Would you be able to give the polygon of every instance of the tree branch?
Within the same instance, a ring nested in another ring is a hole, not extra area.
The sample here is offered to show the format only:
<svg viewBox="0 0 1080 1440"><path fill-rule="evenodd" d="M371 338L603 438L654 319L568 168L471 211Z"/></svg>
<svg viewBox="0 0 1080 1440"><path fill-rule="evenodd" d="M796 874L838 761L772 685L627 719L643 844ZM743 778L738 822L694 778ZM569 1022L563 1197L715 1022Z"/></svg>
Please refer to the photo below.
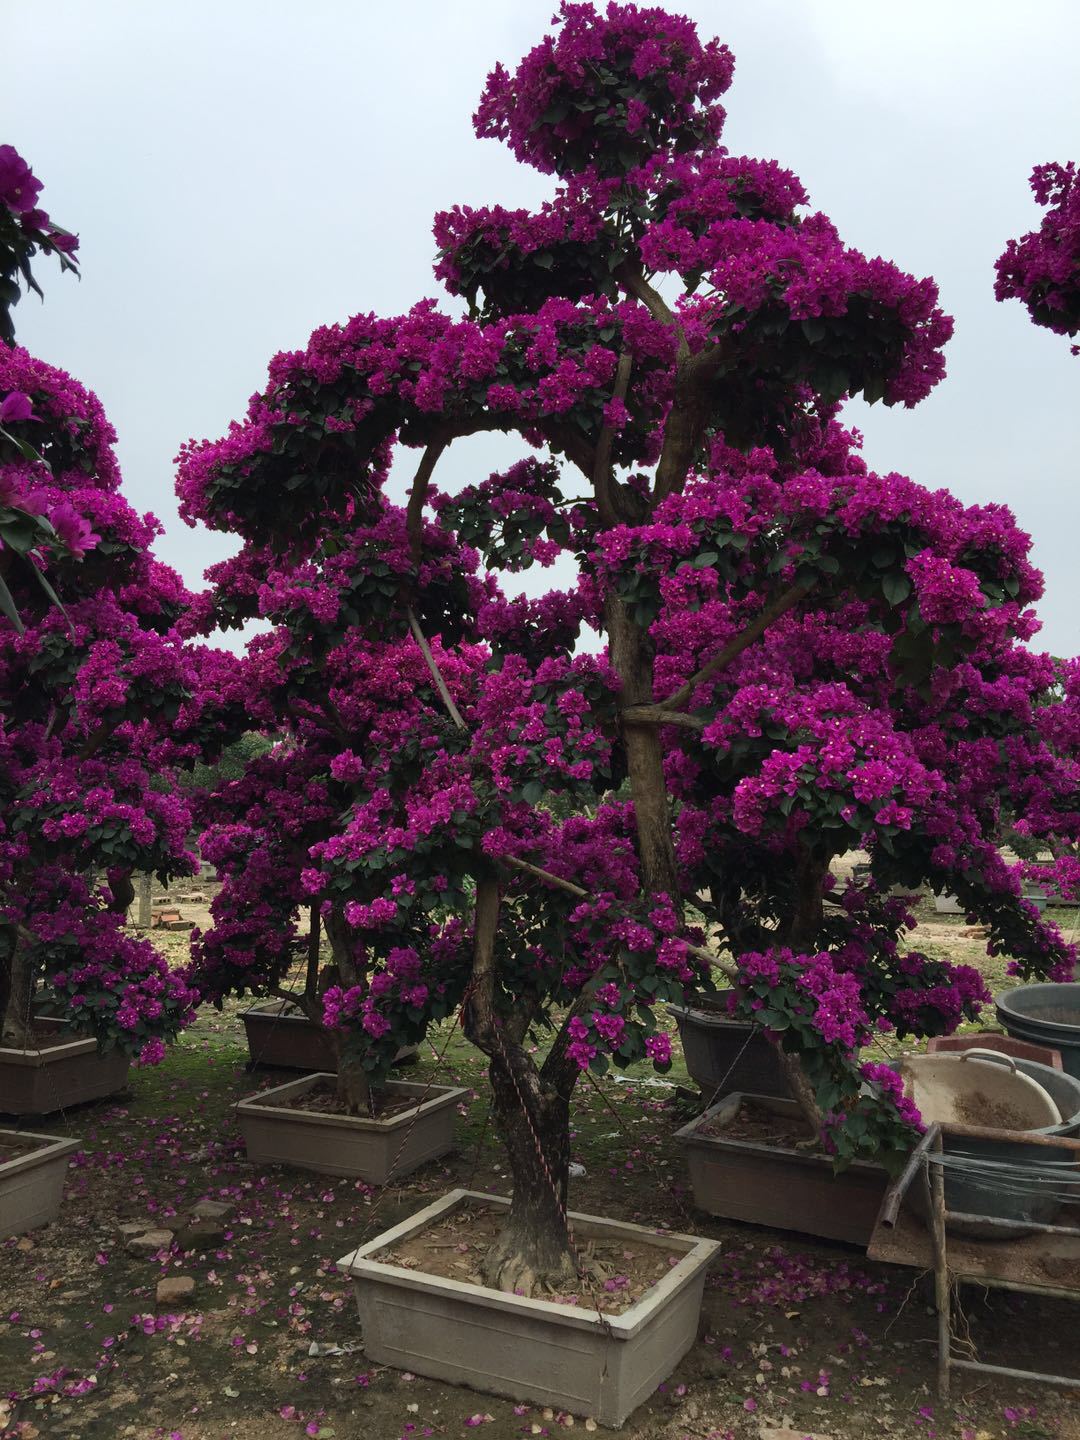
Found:
<svg viewBox="0 0 1080 1440"><path fill-rule="evenodd" d="M596 447L592 477L599 513L604 524L610 526L617 525L619 518L615 504L611 459L615 430L615 426L609 423L603 426ZM624 401L627 393L633 358L628 351L623 351L619 358L611 400Z"/></svg>
<svg viewBox="0 0 1080 1440"><path fill-rule="evenodd" d="M680 364L690 355L682 325L658 291L648 283L643 274L625 262L616 273L627 292L646 306L653 318L675 332L677 339L677 359Z"/></svg>
<svg viewBox="0 0 1080 1440"><path fill-rule="evenodd" d="M472 971L463 1018L464 1027L468 1038L490 1057L501 1054L495 1010L495 943L498 926L500 899L498 881L491 874L477 879L474 913L474 938Z"/></svg>
<svg viewBox="0 0 1080 1440"><path fill-rule="evenodd" d="M309 930L307 940L307 961L304 991L305 997L314 1001L318 989L321 916L318 904L312 904L309 908Z"/></svg>
<svg viewBox="0 0 1080 1440"><path fill-rule="evenodd" d="M732 639L703 667L672 695L660 703L659 709L678 711L688 702L696 688L722 671L766 631L769 626L803 599L812 590L814 581L794 584L772 601L737 635Z"/></svg>
<svg viewBox="0 0 1080 1440"><path fill-rule="evenodd" d="M422 561L422 526L423 510L433 472L451 437L444 432L440 432L429 443L419 464L412 483L406 513L406 527L413 561L418 570Z"/></svg>
<svg viewBox="0 0 1080 1440"><path fill-rule="evenodd" d="M708 722L700 717L668 709L663 705L632 705L620 711L620 718L624 724L654 725L673 725L695 730L702 730Z"/></svg>
<svg viewBox="0 0 1080 1440"><path fill-rule="evenodd" d="M500 857L502 863L512 866L581 899L591 899L590 892L573 882L556 875L516 856L504 855ZM708 950L685 941L689 953L723 973L733 981L738 977L735 968L722 961Z"/></svg>
<svg viewBox="0 0 1080 1440"><path fill-rule="evenodd" d="M420 627L412 608L408 606L407 613L411 632L422 653L440 696L452 720L457 727L465 732L468 728L455 703L443 678L430 647Z"/></svg>
<svg viewBox="0 0 1080 1440"><path fill-rule="evenodd" d="M87 739L82 748L78 753L78 760L85 761L96 755L118 726L120 722L103 722Z"/></svg>

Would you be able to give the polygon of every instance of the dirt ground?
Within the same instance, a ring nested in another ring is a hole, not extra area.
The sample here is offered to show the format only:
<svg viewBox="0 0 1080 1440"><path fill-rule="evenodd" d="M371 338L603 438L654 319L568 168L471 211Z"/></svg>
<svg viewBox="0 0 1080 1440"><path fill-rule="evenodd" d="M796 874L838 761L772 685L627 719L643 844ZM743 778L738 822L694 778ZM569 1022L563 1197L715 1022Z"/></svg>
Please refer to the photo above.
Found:
<svg viewBox="0 0 1080 1440"><path fill-rule="evenodd" d="M86 1440L406 1440L477 1433L490 1440L594 1431L595 1422L418 1378L367 1363L350 1287L334 1261L456 1185L505 1194L506 1172L488 1121L481 1060L448 1025L432 1038L443 1059L430 1053L409 1077L436 1075L470 1087L475 1096L461 1119L458 1151L379 1193L357 1182L247 1165L232 1108L237 1099L290 1077L281 1071L248 1072L238 1005L206 1012L156 1071L133 1071L130 1095L33 1122L33 1129L80 1138L60 1221L30 1236L0 1242L0 1437ZM954 1404L941 1406L934 1395L935 1323L924 1276L870 1263L855 1249L705 1217L693 1210L679 1150L670 1138L687 1113L675 1087L689 1084L680 1060L663 1081L644 1068L578 1087L571 1205L578 1210L709 1236L722 1244L707 1283L699 1340L671 1377L619 1432L629 1440L754 1440L804 1437L1045 1437L1080 1440L1080 1394L980 1376L960 1379ZM1080 1313L1075 1305L1002 1292L964 1291L960 1298L968 1337L982 1358L1001 1364L1080 1376ZM121 1224L149 1223L176 1230L201 1198L235 1206L202 1250L128 1254ZM996 989L1004 977L960 918L929 917L918 943L987 968ZM154 1303L159 1279L190 1276L195 1291L176 1303ZM179 932L157 941L179 963L187 947Z"/></svg>

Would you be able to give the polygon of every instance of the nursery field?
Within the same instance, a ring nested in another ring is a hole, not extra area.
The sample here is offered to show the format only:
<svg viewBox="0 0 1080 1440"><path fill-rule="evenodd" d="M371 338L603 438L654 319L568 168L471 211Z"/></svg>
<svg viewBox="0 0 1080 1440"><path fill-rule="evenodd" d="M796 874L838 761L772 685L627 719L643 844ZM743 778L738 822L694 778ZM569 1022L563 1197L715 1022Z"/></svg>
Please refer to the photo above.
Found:
<svg viewBox="0 0 1080 1440"><path fill-rule="evenodd" d="M505 1194L507 1181L501 1149L486 1119L481 1059L449 1023L432 1033L431 1048L410 1076L455 1080L473 1091L456 1153L379 1192L364 1184L248 1165L231 1110L236 1100L288 1077L278 1070L248 1073L238 1004L220 1014L205 1008L159 1068L134 1072L130 1095L34 1123L37 1129L81 1138L59 1223L0 1245L0 1392L5 1436L148 1440L291 1440L295 1438L402 1440L478 1433L495 1440L599 1430L594 1421L482 1395L368 1364L363 1354L351 1286L335 1269L339 1257L456 1185ZM708 1278L700 1339L669 1380L620 1432L630 1440L750 1440L773 1436L1072 1437L1080 1436L1080 1407L1064 1394L981 1378L961 1381L956 1405L943 1408L934 1397L934 1322L925 1281L913 1272L871 1265L857 1250L710 1219L693 1211L674 1132L695 1110L677 1046L675 1065L662 1079L647 1065L579 1087L573 1138L572 1208L719 1239L722 1251ZM1063 1303L965 1290L962 1300L971 1340L984 1360L1054 1372L1077 1371L1076 1311ZM129 1254L124 1229L149 1222L180 1237L194 1204L206 1198L232 1207L220 1221L205 1223L195 1249ZM924 941L974 964L982 948L960 920L928 916ZM168 934L157 941L175 963L186 955L186 936ZM159 1302L156 1287L168 1279L194 1281Z"/></svg>

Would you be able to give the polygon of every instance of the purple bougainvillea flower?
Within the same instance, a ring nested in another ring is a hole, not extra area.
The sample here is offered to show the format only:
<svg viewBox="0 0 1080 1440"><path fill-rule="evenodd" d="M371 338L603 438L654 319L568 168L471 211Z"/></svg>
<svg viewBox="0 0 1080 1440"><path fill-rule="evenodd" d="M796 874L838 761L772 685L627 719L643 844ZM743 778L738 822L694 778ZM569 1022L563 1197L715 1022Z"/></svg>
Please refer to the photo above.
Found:
<svg viewBox="0 0 1080 1440"><path fill-rule="evenodd" d="M33 209L43 185L34 176L29 166L11 145L1 145L0 150L0 199L13 213L20 214Z"/></svg>
<svg viewBox="0 0 1080 1440"><path fill-rule="evenodd" d="M67 501L61 501L52 511L49 518L59 538L69 552L77 558L81 558L98 544L101 537L92 530L90 525Z"/></svg>
<svg viewBox="0 0 1080 1440"><path fill-rule="evenodd" d="M4 397L0 404L0 423L5 424L20 422L33 418L33 404L29 396L19 391L13 391Z"/></svg>

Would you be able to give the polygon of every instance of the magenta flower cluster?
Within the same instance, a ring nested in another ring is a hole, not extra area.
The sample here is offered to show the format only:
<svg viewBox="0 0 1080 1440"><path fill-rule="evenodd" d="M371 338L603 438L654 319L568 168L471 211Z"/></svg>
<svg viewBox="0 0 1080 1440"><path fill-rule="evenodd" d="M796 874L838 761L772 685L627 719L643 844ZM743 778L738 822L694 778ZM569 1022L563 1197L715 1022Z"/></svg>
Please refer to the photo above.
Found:
<svg viewBox="0 0 1080 1440"><path fill-rule="evenodd" d="M1048 163L1034 167L1029 182L1037 203L1047 210L1038 229L1010 242L996 264L995 297L1000 301L1016 297L1025 305L1034 322L1058 334L1074 336L1080 331L1080 178L1075 161L1066 164ZM1079 345L1072 347L1074 355L1080 353Z"/></svg>

